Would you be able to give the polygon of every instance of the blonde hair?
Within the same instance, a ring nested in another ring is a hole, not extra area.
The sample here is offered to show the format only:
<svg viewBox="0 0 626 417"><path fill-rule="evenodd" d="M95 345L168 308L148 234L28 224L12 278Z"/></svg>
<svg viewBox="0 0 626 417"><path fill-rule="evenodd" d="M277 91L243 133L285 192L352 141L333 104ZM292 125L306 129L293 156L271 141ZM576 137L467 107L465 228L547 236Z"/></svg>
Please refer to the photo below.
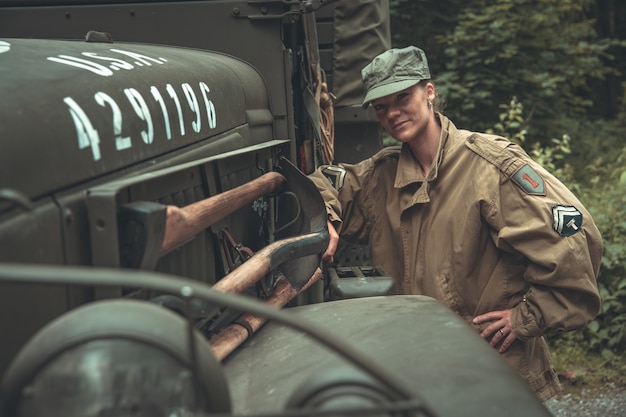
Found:
<svg viewBox="0 0 626 417"><path fill-rule="evenodd" d="M437 94L437 90L436 85L434 80L430 79L426 79L421 81L416 85L421 88L425 88L427 83L431 83L435 88L435 98L432 102L433 110L436 112L443 112L443 111L445 107L445 103L443 99Z"/></svg>

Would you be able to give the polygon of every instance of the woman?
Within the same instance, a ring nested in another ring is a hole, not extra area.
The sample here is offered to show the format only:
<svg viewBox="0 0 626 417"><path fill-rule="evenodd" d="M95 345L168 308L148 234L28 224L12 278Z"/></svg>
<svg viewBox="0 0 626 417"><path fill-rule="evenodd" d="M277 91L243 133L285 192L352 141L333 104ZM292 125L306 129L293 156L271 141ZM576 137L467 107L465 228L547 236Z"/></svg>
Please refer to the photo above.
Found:
<svg viewBox="0 0 626 417"><path fill-rule="evenodd" d="M601 237L589 214L580 202L561 182L532 160L520 147L501 137L457 129L451 121L435 109L437 96L424 51L415 47L385 51L361 71L366 90L363 106L372 105L381 124L402 145L383 149L371 158L354 165L322 166L311 177L324 197L329 217L331 240L323 259L332 261L340 236L350 241L369 243L373 262L394 277L396 294L423 294L439 300L463 318L515 368L542 400L548 399L559 391L560 386L543 336L581 328L599 312L600 300L596 283L602 252Z"/></svg>

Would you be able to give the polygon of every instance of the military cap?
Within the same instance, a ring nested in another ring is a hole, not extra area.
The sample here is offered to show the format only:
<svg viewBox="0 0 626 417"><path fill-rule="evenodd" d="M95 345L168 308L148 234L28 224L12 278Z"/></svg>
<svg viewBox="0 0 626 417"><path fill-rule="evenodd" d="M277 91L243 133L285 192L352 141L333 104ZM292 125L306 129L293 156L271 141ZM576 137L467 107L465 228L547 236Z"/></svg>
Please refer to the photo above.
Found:
<svg viewBox="0 0 626 417"><path fill-rule="evenodd" d="M396 93L419 83L420 81L431 78L427 59L424 51L419 48L412 46L400 49L391 49L382 53L374 58L361 72L363 83L366 89L366 95L362 104L363 108L367 108L371 101L392 94Z"/></svg>

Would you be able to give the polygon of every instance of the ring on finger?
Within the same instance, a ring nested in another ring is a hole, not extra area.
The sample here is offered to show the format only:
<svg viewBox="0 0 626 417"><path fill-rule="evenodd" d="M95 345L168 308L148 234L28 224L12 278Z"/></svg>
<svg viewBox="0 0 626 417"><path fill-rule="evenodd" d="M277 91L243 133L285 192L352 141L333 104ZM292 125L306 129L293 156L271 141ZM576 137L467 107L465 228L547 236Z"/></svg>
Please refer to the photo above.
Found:
<svg viewBox="0 0 626 417"><path fill-rule="evenodd" d="M500 334L503 335L504 335L504 333L502 329L499 329Z"/></svg>

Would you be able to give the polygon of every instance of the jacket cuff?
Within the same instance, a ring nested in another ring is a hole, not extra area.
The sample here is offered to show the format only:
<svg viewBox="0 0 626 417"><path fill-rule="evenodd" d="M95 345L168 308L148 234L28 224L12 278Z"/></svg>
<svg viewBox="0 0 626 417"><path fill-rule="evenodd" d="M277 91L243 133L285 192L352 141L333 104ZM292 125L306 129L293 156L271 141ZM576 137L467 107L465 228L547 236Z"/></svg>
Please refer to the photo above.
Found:
<svg viewBox="0 0 626 417"><path fill-rule="evenodd" d="M537 319L530 303L525 295L523 299L511 312L511 320L512 328L518 338L524 341L533 338L542 336L543 334L542 330L538 327Z"/></svg>

